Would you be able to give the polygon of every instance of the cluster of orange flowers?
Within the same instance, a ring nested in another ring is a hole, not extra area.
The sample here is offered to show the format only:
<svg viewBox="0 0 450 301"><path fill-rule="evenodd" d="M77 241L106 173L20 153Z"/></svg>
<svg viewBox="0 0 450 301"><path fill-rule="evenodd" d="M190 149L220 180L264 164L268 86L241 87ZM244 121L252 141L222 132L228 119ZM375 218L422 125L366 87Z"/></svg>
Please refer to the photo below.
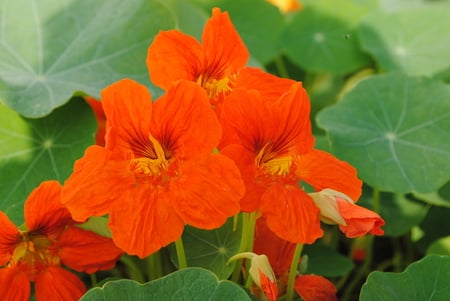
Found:
<svg viewBox="0 0 450 301"><path fill-rule="evenodd" d="M248 50L235 29L227 13L216 8L205 25L201 43L189 36L176 30L163 31L156 36L148 51L147 63L152 83L165 90L165 94L153 102L147 87L129 79L120 80L101 91L101 118L105 133L97 136L98 145L90 146L75 164L73 173L62 186L52 181L43 183L31 194L25 206L26 228L18 229L0 212L0 267L0 296L14 296L18 300L28 300L30 293L29 282L34 282L37 300L66 300L79 298L85 290L81 281L59 266L63 264L77 271L91 272L112 267L122 251L143 258L179 239L186 224L203 229L213 229L221 226L230 217L240 212L257 212L259 217L254 252L267 254L278 278L288 267L275 267L280 261L273 249L282 244L267 244L268 236L289 244L312 243L322 236L321 221L337 225L349 238L370 234L381 235L384 222L377 214L355 204L361 193L362 182L358 179L354 168L323 151L315 149L310 120L310 102L302 84L293 80L280 78L253 67L246 67L249 56ZM109 216L112 241L76 226L92 216ZM302 189L303 182L309 184L316 192L308 193ZM267 239L265 244L257 243L260 238Z"/></svg>

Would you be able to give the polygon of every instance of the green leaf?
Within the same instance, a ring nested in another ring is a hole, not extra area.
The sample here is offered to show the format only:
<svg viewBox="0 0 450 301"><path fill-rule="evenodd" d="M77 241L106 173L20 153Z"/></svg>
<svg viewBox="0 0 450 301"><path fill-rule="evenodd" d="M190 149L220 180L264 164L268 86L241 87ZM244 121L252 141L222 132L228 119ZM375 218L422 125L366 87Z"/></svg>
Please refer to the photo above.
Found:
<svg viewBox="0 0 450 301"><path fill-rule="evenodd" d="M308 264L306 272L308 274L315 274L330 277L343 276L350 272L354 267L352 260L340 254L329 247L319 243L311 245L305 245L303 252L303 254L308 255Z"/></svg>
<svg viewBox="0 0 450 301"><path fill-rule="evenodd" d="M375 11L364 20L359 30L358 35L361 40L362 47L375 58L381 68L389 71L400 70L407 74L416 76L421 75L431 76L447 70L450 66L450 35L446 34L450 28L450 18L448 18L448 12L450 9L450 5L448 3L440 5L433 5L425 6L415 9L402 10L397 12L389 13L382 11Z"/></svg>
<svg viewBox="0 0 450 301"><path fill-rule="evenodd" d="M97 234L105 237L112 238L112 234L110 230L107 225L109 220L105 217L103 217L91 216L87 221L82 224L77 225L78 227L83 229L86 230L91 231Z"/></svg>
<svg viewBox="0 0 450 301"><path fill-rule="evenodd" d="M333 152L336 156L353 164L358 170L359 175L366 183L381 190L401 193L412 192L431 192L436 190L450 179L450 158L450 86L429 79L410 78L398 73L374 76L362 81L337 104L320 111L317 117L318 124L327 131L331 140Z"/></svg>
<svg viewBox="0 0 450 301"><path fill-rule="evenodd" d="M51 115L40 119L32 119L24 118L7 107L0 105L0 209L8 214L11 219L18 225L23 222L23 204L31 191L39 185L44 180L57 180L62 183L72 171L74 161L82 156L86 147L93 144L96 127L96 121L89 106L80 98L75 98L65 106L55 110Z"/></svg>
<svg viewBox="0 0 450 301"><path fill-rule="evenodd" d="M423 221L420 226L420 231L422 232L422 236L420 238L415 244L421 251L426 252L426 251L432 243L439 239L447 236L450 232L450 219L448 218L450 215L450 208L440 207L431 207L426 217Z"/></svg>
<svg viewBox="0 0 450 301"><path fill-rule="evenodd" d="M155 34L161 29L173 28L175 23L172 15L162 1L152 0L133 0L124 2L119 0L80 1L72 0L45 0L34 2L23 0L0 0L0 18L2 22L0 38L0 101L24 115L30 117L41 117L51 112L54 108L66 103L76 90L98 97L100 90L115 81L127 77L148 85L150 83L145 61L148 47Z"/></svg>
<svg viewBox="0 0 450 301"><path fill-rule="evenodd" d="M283 44L285 47L286 53L291 60L308 71L313 72L330 72L336 74L344 74L358 69L369 64L369 57L360 50L355 30L357 22L362 15L366 13L367 9L359 7L349 1L333 1L332 5L327 1L314 1L309 5L305 5L304 9L294 16L286 30L283 40Z"/></svg>
<svg viewBox="0 0 450 301"><path fill-rule="evenodd" d="M233 218L230 218L222 227L212 230L203 230L188 226L186 226L182 237L184 245L186 256L188 266L202 267L212 271L221 279L225 279L229 277L234 269L235 262L231 262L227 264L228 259L237 253L239 249L242 231L240 221L233 230ZM170 256L172 261L178 265L176 251L173 245L170 248Z"/></svg>
<svg viewBox="0 0 450 301"><path fill-rule="evenodd" d="M442 256L430 255L410 265L404 272L400 273L380 272L376 271L371 273L362 288L360 296L360 301L396 301L400 300L417 301L429 300L438 301L447 301L450 295L450 288L449 284L450 274L450 256Z"/></svg>
<svg viewBox="0 0 450 301"><path fill-rule="evenodd" d="M431 244L427 251L427 255L433 254L440 255L445 255L450 256L450 236L447 236L436 241Z"/></svg>
<svg viewBox="0 0 450 301"><path fill-rule="evenodd" d="M143 300L163 300L182 301L186 300L199 301L209 300L220 301L230 301L228 300L244 301L251 300L244 290L234 283L229 281L219 281L213 273L207 270L200 268L187 268L170 274L166 276L144 284L129 280L121 280L108 282L101 288L94 288L87 292L79 301L118 301L131 300L136 301Z"/></svg>
<svg viewBox="0 0 450 301"><path fill-rule="evenodd" d="M450 182L447 183L447 184L442 187L439 191L427 193L415 193L413 194L414 196L422 201L432 205L445 207L450 208Z"/></svg>

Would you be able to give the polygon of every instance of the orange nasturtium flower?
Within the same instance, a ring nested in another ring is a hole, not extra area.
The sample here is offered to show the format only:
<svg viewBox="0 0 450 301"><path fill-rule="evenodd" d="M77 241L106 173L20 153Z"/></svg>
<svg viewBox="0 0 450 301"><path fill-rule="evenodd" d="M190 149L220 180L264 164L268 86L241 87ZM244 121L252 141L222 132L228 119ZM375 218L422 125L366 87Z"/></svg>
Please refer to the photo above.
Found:
<svg viewBox="0 0 450 301"><path fill-rule="evenodd" d="M82 281L72 273L61 267L64 265L76 271L91 273L112 268L122 253L122 251L114 245L111 239L100 236L90 231L84 230L76 226L76 222L72 219L69 212L60 202L62 187L57 181L45 181L32 192L24 205L25 223L24 228L17 228L4 213L0 211L0 294L1 300L27 301L30 297L30 282L34 282L36 300L59 300L63 301L72 300L78 300L85 292L86 288Z"/></svg>
<svg viewBox="0 0 450 301"><path fill-rule="evenodd" d="M84 156L75 163L74 171L65 184L63 194L63 202L76 220L83 221L91 216L102 216L109 213L109 224L114 242L127 253L145 257L180 238L185 224L204 229L218 228L231 216L239 212L239 202L244 193L245 188L238 169L230 158L212 152L221 139L222 130L216 115L211 108L205 91L195 83L181 80L153 104L147 87L126 78L104 89L101 94L103 107L107 118L106 125L106 147L92 146L87 149Z"/></svg>
<svg viewBox="0 0 450 301"><path fill-rule="evenodd" d="M202 43L198 42L195 38L177 30L161 31L154 39L148 50L147 63L151 80L156 86L166 90L175 82L182 79L195 82L206 90L212 106L220 116L220 109L225 97L235 89L241 88L246 89L250 88L259 90L268 98L272 97L279 88L286 89L295 81L288 79L279 78L254 67L245 67L249 57L249 53L244 43L233 25L227 12L221 12L219 8L213 8L212 17L206 22L202 36Z"/></svg>
<svg viewBox="0 0 450 301"><path fill-rule="evenodd" d="M299 0L266 0L266 1L279 8L279 10L283 13L287 13L297 11L301 9L302 7L301 2L300 4Z"/></svg>
<svg viewBox="0 0 450 301"><path fill-rule="evenodd" d="M298 275L295 280L295 291L301 296L302 300L307 301L338 301L338 298L336 297L337 289L333 283L329 280L324 277L317 275Z"/></svg>
<svg viewBox="0 0 450 301"><path fill-rule="evenodd" d="M229 95L223 107L221 121L225 132L220 151L234 160L240 169L246 186L246 193L241 202L241 210L248 212L259 210L267 222L268 227L281 238L296 243L312 243L323 234L320 223L319 215L320 211L310 196L298 185L301 180L311 185L317 192L327 187L348 194L353 199L360 197L362 182L356 177L356 170L348 164L339 160L327 153L313 149L314 139L311 129L310 116L310 103L307 95L300 82L294 84L276 101L267 101L256 90L237 90Z"/></svg>
<svg viewBox="0 0 450 301"><path fill-rule="evenodd" d="M105 136L106 122L106 118L102 105L100 101L92 97L86 95L85 100L91 108L95 116L97 123L97 131L95 137L95 142L97 145L104 146L105 144Z"/></svg>

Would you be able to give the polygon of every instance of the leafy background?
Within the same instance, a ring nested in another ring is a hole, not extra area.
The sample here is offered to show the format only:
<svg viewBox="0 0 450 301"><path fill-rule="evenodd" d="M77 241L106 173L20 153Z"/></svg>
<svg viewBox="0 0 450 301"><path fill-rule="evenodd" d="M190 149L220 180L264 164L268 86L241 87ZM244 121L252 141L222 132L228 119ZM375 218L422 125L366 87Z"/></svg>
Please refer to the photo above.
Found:
<svg viewBox="0 0 450 301"><path fill-rule="evenodd" d="M303 81L311 99L314 130L318 146L353 164L365 183L364 194L359 204L378 211L386 219L385 236L365 244L374 252L362 268L351 260L351 252L358 244L343 238L323 240L304 250L309 258L308 272L327 276L337 284L342 300L357 300L361 286L367 279L360 296L361 300L374 300L374 292L384 288L400 291L419 290L417 286L404 287L399 277L440 277L434 265L449 270L450 202L450 34L449 1L401 0L334 0L302 0L303 10L285 15L264 0L168 0L133 0L129 1L109 0L88 1L64 0L0 0L0 210L5 211L17 225L23 222L23 204L28 194L43 180L56 179L63 183L72 170L73 163L93 141L96 125L92 112L79 96L86 95L98 97L104 87L121 78L128 77L147 85L156 99L162 92L150 83L145 63L147 49L155 35L161 30L176 28L200 39L203 26L214 5L226 10L251 52L250 64L260 66L275 74ZM215 235L198 233L193 229L186 231L187 248L199 253L199 238L213 248L222 246ZM214 271L219 279L225 279L230 271L220 268L227 256L212 256L204 268ZM85 300L101 300L109 289L114 290L115 282L87 294ZM233 250L236 232L230 231L228 223L219 235L229 234L228 246ZM189 280L192 272L187 271L171 277ZM444 282L437 282L435 290L442 289ZM396 274L417 260L403 274ZM380 204L374 203L374 194L379 196ZM329 261L327 265L319 264L324 257ZM215 279L210 285L221 287ZM427 257L437 253L442 257ZM126 281L125 286L137 286ZM434 295L434 300L445 300Z"/></svg>

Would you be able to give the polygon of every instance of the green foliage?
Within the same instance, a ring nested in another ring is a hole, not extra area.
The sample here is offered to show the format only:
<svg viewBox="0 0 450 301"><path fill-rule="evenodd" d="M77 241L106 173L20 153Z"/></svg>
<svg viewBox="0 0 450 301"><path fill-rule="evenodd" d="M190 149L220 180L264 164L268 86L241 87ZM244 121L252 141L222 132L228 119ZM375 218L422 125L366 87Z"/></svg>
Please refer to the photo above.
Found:
<svg viewBox="0 0 450 301"><path fill-rule="evenodd" d="M234 283L227 281L219 281L215 275L211 272L201 268L187 268L173 273L153 281L143 284L129 280L120 280L108 282L101 288L95 288L86 293L80 300L83 301L100 301L104 300L112 301L116 300L118 301L131 300L135 301L144 300L171 300L175 301L192 300L204 301L205 300L224 301L233 300L240 301L251 300L244 290Z"/></svg>
<svg viewBox="0 0 450 301"><path fill-rule="evenodd" d="M426 300L441 301L446 301L450 295L450 287L447 282L450 278L450 256L442 256L430 255L412 264L403 273L372 272L369 276L366 283L362 287L360 298L361 301L395 301L399 300L418 301Z"/></svg>

